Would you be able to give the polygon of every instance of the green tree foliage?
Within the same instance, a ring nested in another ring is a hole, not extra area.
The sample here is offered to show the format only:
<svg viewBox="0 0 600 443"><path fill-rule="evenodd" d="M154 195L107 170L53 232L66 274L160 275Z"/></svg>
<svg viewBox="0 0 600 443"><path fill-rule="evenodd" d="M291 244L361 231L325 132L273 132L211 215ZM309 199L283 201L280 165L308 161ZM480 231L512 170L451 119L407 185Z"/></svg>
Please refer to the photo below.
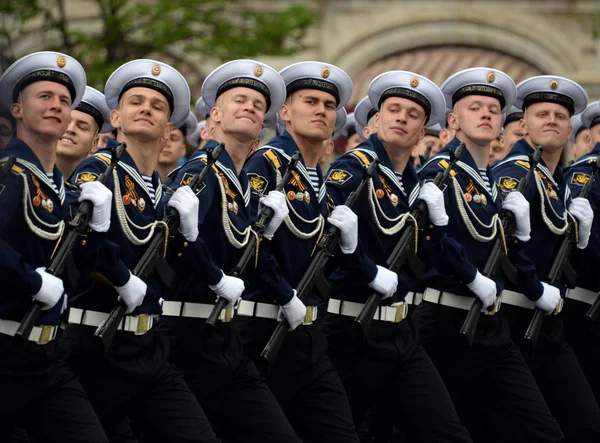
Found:
<svg viewBox="0 0 600 443"><path fill-rule="evenodd" d="M181 69L192 59L203 61L209 58L227 61L232 59L265 55L289 55L303 49L302 42L308 27L316 21L316 15L305 6L295 5L277 9L277 2L273 2L275 9L266 12L253 9L242 0L92 0L97 6L97 11L90 11L90 18L96 18L101 24L99 32L90 32L81 24L85 22L67 19L69 0L0 0L0 27L0 62L4 70L14 59L14 43L35 19L42 23L37 31L40 39L51 37L56 44L45 48L65 51L85 64L90 85L101 87L112 71L121 64L132 59L148 57L160 57Z"/></svg>

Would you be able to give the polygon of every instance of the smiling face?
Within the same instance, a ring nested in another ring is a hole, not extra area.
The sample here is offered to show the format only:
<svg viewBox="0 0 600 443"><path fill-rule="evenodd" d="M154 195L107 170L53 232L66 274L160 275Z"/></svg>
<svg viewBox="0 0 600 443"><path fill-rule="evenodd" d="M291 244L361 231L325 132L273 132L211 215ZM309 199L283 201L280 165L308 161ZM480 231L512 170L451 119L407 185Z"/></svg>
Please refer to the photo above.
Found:
<svg viewBox="0 0 600 443"><path fill-rule="evenodd" d="M330 138L334 130L336 119L336 111L337 105L333 95L323 91L310 89L304 89L293 92L287 99L280 111L280 117L286 123L286 127L291 136L295 134L299 136L307 139L315 143L322 142Z"/></svg>
<svg viewBox="0 0 600 443"><path fill-rule="evenodd" d="M242 87L236 87L223 92L218 98L214 107L211 111L210 121L216 131L231 135L241 142L245 142L256 140L263 126L264 118L267 108L265 96L259 92L253 89Z"/></svg>
<svg viewBox="0 0 600 443"><path fill-rule="evenodd" d="M26 87L19 96L19 101L11 106L11 112L17 123L17 132L26 131L44 140L55 141L59 139L67 129L71 119L71 95L66 87L58 83L47 81L38 81Z"/></svg>
<svg viewBox="0 0 600 443"><path fill-rule="evenodd" d="M169 121L170 111L169 105L164 95L152 89L139 87L135 87L126 91L122 96L119 102L118 109L111 111L111 124L118 129L120 134L136 139L143 143L155 142L162 138L167 138L172 129L172 125Z"/></svg>
<svg viewBox="0 0 600 443"><path fill-rule="evenodd" d="M422 106L408 99L400 97L388 97L380 106L380 110L375 116L375 125L379 139L384 143L393 146L412 150L419 140L423 138L425 133L425 120L426 116L425 111Z"/></svg>
<svg viewBox="0 0 600 443"><path fill-rule="evenodd" d="M74 109L71 113L71 121L66 131L59 140L57 147L57 155L74 160L77 159L83 160L87 154L97 142L98 125L91 115Z"/></svg>
<svg viewBox="0 0 600 443"><path fill-rule="evenodd" d="M545 102L532 104L525 109L523 118L520 123L521 130L527 133L526 139L533 148L539 145L543 147L545 152L552 153L559 151L565 146L571 134L572 128L570 121L570 114L566 107L555 103L550 103Z"/></svg>
<svg viewBox="0 0 600 443"><path fill-rule="evenodd" d="M466 96L458 101L455 105L452 113L447 117L451 128L455 130L457 134L461 134L478 145L483 146L487 145L498 137L501 129L501 109L499 100L495 98L484 96Z"/></svg>

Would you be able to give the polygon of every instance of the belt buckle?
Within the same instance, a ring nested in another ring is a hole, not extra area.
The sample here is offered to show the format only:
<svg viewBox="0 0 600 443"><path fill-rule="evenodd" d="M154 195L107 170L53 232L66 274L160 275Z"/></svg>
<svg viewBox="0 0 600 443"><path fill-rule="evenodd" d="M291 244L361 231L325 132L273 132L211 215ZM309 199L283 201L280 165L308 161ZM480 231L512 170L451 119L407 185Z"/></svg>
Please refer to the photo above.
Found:
<svg viewBox="0 0 600 443"><path fill-rule="evenodd" d="M316 312L316 307L314 306L306 306L306 313L302 323L304 325L311 325L314 321L315 320L314 316Z"/></svg>
<svg viewBox="0 0 600 443"><path fill-rule="evenodd" d="M220 319L223 323L227 323L231 321L233 317L234 309L233 307L228 307L223 310L221 316L220 314Z"/></svg>
<svg viewBox="0 0 600 443"><path fill-rule="evenodd" d="M37 342L36 343L40 345L44 345L48 343L52 340L53 330L53 326L49 325L41 325L40 327L41 329L40 336Z"/></svg>
<svg viewBox="0 0 600 443"><path fill-rule="evenodd" d="M555 315L557 315L561 313L564 305L564 300L561 296L560 300L552 314Z"/></svg>
<svg viewBox="0 0 600 443"><path fill-rule="evenodd" d="M139 314L138 317L138 321L136 330L135 334L138 335L142 335L146 333L147 333L150 328L150 315L148 314Z"/></svg>
<svg viewBox="0 0 600 443"><path fill-rule="evenodd" d="M501 304L501 297L497 296L493 304L491 305L492 309L493 310L489 310L489 308L485 309L482 311L484 315L494 315L500 310Z"/></svg>
<svg viewBox="0 0 600 443"><path fill-rule="evenodd" d="M392 307L396 308L395 317L393 323L398 323L405 319L407 317L408 311L408 304L404 302L397 302L392 305Z"/></svg>

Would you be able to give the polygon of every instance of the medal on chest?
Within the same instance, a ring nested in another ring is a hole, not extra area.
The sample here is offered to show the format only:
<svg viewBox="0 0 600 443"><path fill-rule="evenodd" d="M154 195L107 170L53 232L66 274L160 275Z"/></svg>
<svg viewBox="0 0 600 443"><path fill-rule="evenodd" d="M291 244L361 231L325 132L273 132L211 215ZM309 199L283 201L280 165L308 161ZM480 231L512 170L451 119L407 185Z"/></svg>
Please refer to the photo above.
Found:
<svg viewBox="0 0 600 443"><path fill-rule="evenodd" d="M377 198L380 199L387 196L394 208L398 205L399 201L398 196L394 193L392 188L388 184L383 175L379 174L379 178L382 184L383 189L377 189L375 192Z"/></svg>
<svg viewBox="0 0 600 443"><path fill-rule="evenodd" d="M288 200L293 201L295 200L300 202L304 202L310 205L311 198L307 186L303 182L298 172L291 170L292 178L289 182L291 186L297 189L297 191L291 190L287 192L287 196Z"/></svg>
<svg viewBox="0 0 600 443"><path fill-rule="evenodd" d="M31 174L32 181L36 190L36 195L32 198L32 202L35 207L41 207L46 210L50 213L52 213L54 208L54 204L52 200L41 190L41 187L37 178L32 172Z"/></svg>
<svg viewBox="0 0 600 443"><path fill-rule="evenodd" d="M470 177L469 182L467 186L464 194L465 200L469 203L473 202L479 204L486 206L488 202L486 195L480 192L479 191Z"/></svg>

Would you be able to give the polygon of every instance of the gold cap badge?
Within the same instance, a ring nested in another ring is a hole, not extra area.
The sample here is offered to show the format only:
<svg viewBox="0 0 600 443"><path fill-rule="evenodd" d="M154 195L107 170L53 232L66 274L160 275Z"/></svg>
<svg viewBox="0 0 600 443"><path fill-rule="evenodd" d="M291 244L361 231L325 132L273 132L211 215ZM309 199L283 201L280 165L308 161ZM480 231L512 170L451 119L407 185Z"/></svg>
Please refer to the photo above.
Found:
<svg viewBox="0 0 600 443"><path fill-rule="evenodd" d="M493 72L489 72L487 76L487 79L488 83L493 83L495 80L495 74Z"/></svg>
<svg viewBox="0 0 600 443"><path fill-rule="evenodd" d="M262 76L263 72L264 72L262 67L260 66L256 66L254 70L254 74L257 78L258 77Z"/></svg>
<svg viewBox="0 0 600 443"><path fill-rule="evenodd" d="M65 57L61 56L57 58L57 66L60 68L64 68L66 65L66 61Z"/></svg>
<svg viewBox="0 0 600 443"><path fill-rule="evenodd" d="M321 72L322 77L324 78L328 78L330 75L330 69L328 68L323 68Z"/></svg>
<svg viewBox="0 0 600 443"><path fill-rule="evenodd" d="M154 65L152 68L151 73L152 71L152 75L157 76L161 73L161 67L158 65Z"/></svg>
<svg viewBox="0 0 600 443"><path fill-rule="evenodd" d="M557 80L551 80L549 85L552 90L556 90L558 88L559 84Z"/></svg>
<svg viewBox="0 0 600 443"><path fill-rule="evenodd" d="M419 79L417 77L413 77L410 82L410 86L414 88L417 88L419 84Z"/></svg>

